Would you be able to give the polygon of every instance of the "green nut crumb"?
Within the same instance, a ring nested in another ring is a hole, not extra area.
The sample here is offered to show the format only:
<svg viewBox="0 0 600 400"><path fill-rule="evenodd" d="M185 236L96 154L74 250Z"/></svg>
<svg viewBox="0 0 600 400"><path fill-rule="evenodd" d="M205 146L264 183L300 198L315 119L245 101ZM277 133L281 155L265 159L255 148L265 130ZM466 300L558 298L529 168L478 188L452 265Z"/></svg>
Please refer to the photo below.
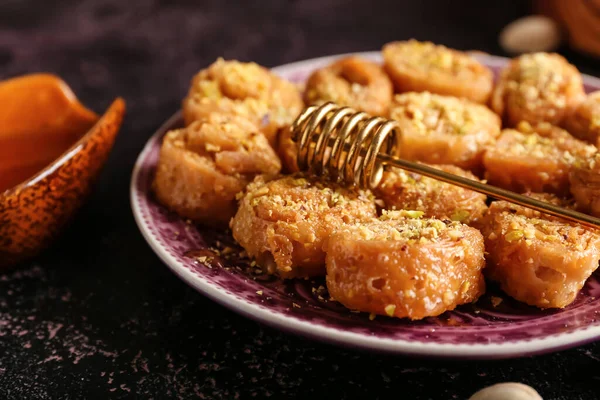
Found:
<svg viewBox="0 0 600 400"><path fill-rule="evenodd" d="M420 218L424 215L424 212L422 211L406 210L403 214L408 217L411 218L417 219Z"/></svg>
<svg viewBox="0 0 600 400"><path fill-rule="evenodd" d="M514 230L516 231L512 231L506 234L505 239L506 241L511 242L519 240L523 238L524 236L524 232L519 230Z"/></svg>
<svg viewBox="0 0 600 400"><path fill-rule="evenodd" d="M386 306L385 309L386 314L390 317L392 317L394 316L395 308L396 310L396 305L392 304L390 304Z"/></svg>
<svg viewBox="0 0 600 400"><path fill-rule="evenodd" d="M466 221L470 214L468 211L464 210L456 210L451 216L451 220L454 221L462 222Z"/></svg>

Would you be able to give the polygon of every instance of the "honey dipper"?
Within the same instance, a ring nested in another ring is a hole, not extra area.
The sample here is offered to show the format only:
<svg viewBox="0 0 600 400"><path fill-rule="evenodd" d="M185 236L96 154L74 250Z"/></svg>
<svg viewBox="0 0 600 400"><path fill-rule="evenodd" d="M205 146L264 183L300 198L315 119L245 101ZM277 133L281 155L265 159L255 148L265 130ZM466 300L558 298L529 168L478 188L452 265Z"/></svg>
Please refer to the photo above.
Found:
<svg viewBox="0 0 600 400"><path fill-rule="evenodd" d="M445 172L432 167L396 157L400 132L399 125L394 121L380 117L376 117L328 102L319 106L309 106L297 118L291 126L291 136L298 148L298 167L310 174L326 177L336 182L363 188L374 188L379 184L385 165L393 166L438 180L482 193L497 199L505 200L522 206L592 227L600 227L600 219L493 186Z"/></svg>

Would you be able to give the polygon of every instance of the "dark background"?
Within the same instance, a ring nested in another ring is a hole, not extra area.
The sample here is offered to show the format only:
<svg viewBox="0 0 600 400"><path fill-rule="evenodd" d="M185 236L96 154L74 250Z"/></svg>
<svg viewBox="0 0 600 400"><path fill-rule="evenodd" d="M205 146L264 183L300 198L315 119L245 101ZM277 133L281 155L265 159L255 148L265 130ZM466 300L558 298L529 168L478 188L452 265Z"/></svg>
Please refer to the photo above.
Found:
<svg viewBox="0 0 600 400"><path fill-rule="evenodd" d="M60 240L38 259L0 277L0 399L77 399L140 398L144 399L331 398L465 399L481 387L503 381L522 381L535 387L547 399L600 399L600 343L556 354L510 361L480 362L427 361L344 350L280 333L243 318L215 304L189 288L165 268L139 235L130 211L128 193L130 174L137 154L155 129L178 108L193 74L219 56L256 61L269 67L311 57L350 51L376 50L389 41L414 37L464 49L477 49L501 55L496 36L505 24L528 12L526 1L363 1L317 0L285 1L115 0L71 1L0 0L0 79L41 70L61 75L90 108L102 112L116 95L125 97L129 110L117 143L92 197ZM565 50L565 54L585 72L600 75L600 63Z"/></svg>

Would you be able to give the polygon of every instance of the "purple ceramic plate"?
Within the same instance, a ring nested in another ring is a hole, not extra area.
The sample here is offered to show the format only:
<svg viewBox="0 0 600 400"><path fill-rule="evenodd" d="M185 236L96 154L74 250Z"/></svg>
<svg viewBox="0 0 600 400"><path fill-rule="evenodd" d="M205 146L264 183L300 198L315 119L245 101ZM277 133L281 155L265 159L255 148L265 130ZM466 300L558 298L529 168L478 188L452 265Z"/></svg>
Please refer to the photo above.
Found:
<svg viewBox="0 0 600 400"><path fill-rule="evenodd" d="M167 130L181 126L182 120L179 112L163 125L148 142L137 160L131 183L131 198L133 213L141 231L151 247L170 269L196 290L235 311L276 328L317 339L350 347L402 354L457 358L504 358L543 353L572 347L600 338L600 282L597 275L591 277L573 304L565 309L544 311L514 301L493 287L474 305L465 306L437 317L416 322L380 317L370 322L367 314L353 313L338 304L328 300L324 280L304 280L286 281L254 274L254 270L247 260L231 257L221 257L211 249L235 246L228 233L199 229L166 210L154 200L150 189L162 137ZM299 62L275 68L275 72L292 81L303 82L311 71L329 63L338 55ZM482 55L476 55L481 61L495 70L506 64L507 59ZM600 79L583 76L587 92L600 89ZM209 256L213 261L205 266L189 254ZM357 55L381 62L378 52L358 53Z"/></svg>

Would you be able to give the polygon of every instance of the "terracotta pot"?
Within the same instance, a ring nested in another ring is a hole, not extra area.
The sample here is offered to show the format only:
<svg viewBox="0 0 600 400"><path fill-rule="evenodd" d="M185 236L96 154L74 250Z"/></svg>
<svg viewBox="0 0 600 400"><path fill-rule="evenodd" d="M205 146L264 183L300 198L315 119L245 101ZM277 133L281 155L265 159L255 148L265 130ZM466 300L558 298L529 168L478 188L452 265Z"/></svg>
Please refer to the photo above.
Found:
<svg viewBox="0 0 600 400"><path fill-rule="evenodd" d="M52 75L36 74L0 82L0 177L0 267L10 266L33 256L50 244L83 203L108 156L121 125L125 110L125 102L119 98L114 101L104 115L100 117L80 104L70 88L60 79Z"/></svg>

